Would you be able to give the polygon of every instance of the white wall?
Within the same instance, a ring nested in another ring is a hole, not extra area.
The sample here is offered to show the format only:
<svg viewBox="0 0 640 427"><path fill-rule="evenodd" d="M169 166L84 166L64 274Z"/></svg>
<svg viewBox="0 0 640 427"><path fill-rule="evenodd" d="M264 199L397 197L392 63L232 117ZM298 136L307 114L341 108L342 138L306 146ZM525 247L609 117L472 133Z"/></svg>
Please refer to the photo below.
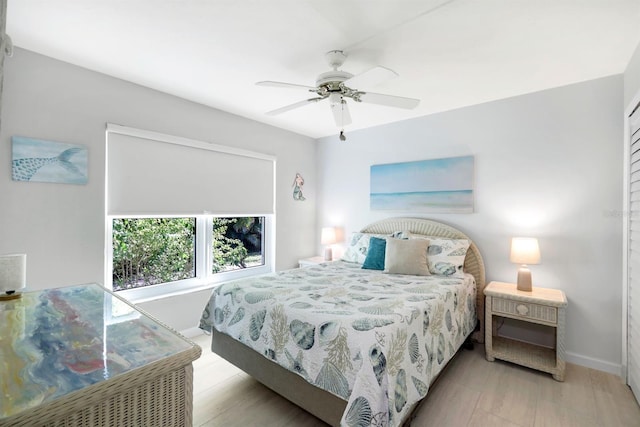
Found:
<svg viewBox="0 0 640 427"><path fill-rule="evenodd" d="M105 232L104 203L105 124L108 122L277 155L276 210L277 214L276 269L293 268L299 258L315 254L316 177L315 142L309 138L187 101L17 48L15 55L5 61L5 74L0 145L0 253L23 252L28 254L28 287L34 289L104 281ZM18 135L89 146L89 183L83 186L11 181L11 135ZM177 329L195 327L209 291L142 304L144 308ZM293 201L291 186L297 171L305 177L305 202ZM206 171L202 171L202 178L206 179Z"/></svg>
<svg viewBox="0 0 640 427"><path fill-rule="evenodd" d="M619 372L621 360L621 266L622 107L623 78L620 75L409 120L403 122L347 133L347 141L342 143L335 137L322 138L318 144L320 197L318 208L319 225L343 225L348 233L376 220L391 216L414 216L429 217L457 226L477 242L485 260L488 280L515 281L517 266L510 264L508 259L510 237L521 235L538 237L542 255L542 265L532 266L534 285L562 289L568 295L567 326L567 347L571 361L613 372ZM475 213L430 215L417 212L382 212L369 210L369 178L371 165L462 155L475 155ZM357 107L351 113L357 121Z"/></svg>
<svg viewBox="0 0 640 427"><path fill-rule="evenodd" d="M627 107L632 102L640 89L640 43L636 49L624 73L624 106Z"/></svg>

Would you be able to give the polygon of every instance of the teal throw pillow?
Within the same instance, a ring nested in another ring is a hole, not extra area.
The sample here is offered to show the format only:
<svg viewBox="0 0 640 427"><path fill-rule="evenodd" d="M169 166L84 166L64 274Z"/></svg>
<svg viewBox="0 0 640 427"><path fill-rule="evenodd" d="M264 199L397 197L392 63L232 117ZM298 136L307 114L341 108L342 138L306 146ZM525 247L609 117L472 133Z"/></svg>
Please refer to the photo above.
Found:
<svg viewBox="0 0 640 427"><path fill-rule="evenodd" d="M386 240L381 238L371 237L370 239L369 246L365 260L362 267L363 269L380 270L384 270L385 264Z"/></svg>

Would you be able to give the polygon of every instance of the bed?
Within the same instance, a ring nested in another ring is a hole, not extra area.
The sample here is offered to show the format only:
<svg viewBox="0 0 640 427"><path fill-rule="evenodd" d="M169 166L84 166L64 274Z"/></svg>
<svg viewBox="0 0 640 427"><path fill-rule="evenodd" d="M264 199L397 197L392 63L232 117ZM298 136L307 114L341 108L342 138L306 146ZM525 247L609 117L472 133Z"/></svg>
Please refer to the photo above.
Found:
<svg viewBox="0 0 640 427"><path fill-rule="evenodd" d="M426 219L392 218L368 225L360 231L368 239L372 236L386 239L388 256L398 240L467 241L468 245L457 273L449 275L423 275L389 274L383 271L362 269L360 263L339 261L230 282L215 288L203 314L200 327L212 332L212 350L276 392L331 425L360 426L398 426L407 421L438 375L466 340L472 337L481 342L484 335L483 314L484 265L478 248L465 234L451 226Z"/></svg>

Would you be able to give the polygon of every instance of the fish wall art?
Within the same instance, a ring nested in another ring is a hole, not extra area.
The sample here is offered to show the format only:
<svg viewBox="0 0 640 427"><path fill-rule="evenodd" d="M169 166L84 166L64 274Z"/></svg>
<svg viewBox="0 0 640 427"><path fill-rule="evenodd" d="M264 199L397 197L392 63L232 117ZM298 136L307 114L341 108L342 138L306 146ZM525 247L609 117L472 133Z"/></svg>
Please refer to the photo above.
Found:
<svg viewBox="0 0 640 427"><path fill-rule="evenodd" d="M17 181L42 182L74 184L86 184L88 177L88 150L86 146L42 140L19 136L12 136L12 180Z"/></svg>

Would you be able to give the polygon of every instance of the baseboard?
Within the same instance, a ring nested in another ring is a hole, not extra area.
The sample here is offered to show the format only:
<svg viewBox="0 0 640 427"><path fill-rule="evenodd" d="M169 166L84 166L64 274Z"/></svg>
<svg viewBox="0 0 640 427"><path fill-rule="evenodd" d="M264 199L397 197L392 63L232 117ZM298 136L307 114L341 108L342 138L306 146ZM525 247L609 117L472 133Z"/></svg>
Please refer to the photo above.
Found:
<svg viewBox="0 0 640 427"><path fill-rule="evenodd" d="M622 369L621 365L585 356L570 352L566 352L566 361L570 363L613 374L617 376L621 376Z"/></svg>
<svg viewBox="0 0 640 427"><path fill-rule="evenodd" d="M192 327L178 332L182 333L181 334L188 338L193 338L198 336L204 334L203 330L197 327Z"/></svg>

